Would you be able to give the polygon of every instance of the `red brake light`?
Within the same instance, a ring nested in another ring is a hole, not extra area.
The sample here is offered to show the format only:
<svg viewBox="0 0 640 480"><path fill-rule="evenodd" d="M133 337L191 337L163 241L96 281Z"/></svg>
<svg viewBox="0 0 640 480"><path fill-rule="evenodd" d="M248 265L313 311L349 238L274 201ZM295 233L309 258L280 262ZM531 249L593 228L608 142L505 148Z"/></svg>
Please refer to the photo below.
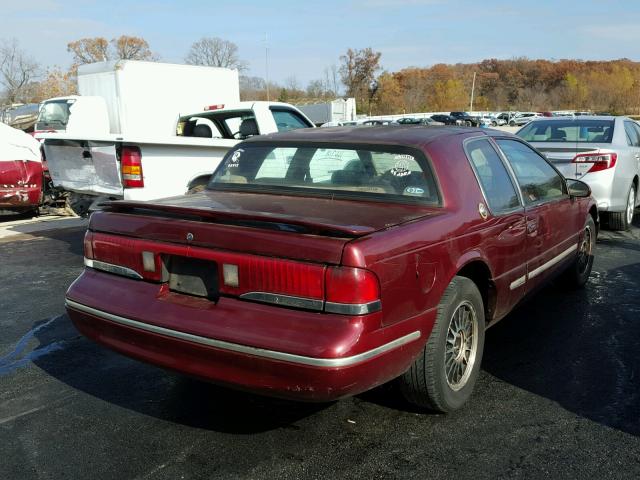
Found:
<svg viewBox="0 0 640 480"><path fill-rule="evenodd" d="M345 304L366 304L380 300L380 288L378 278L373 272L359 268L345 267L329 267L326 272L325 288L326 292L326 302Z"/></svg>
<svg viewBox="0 0 640 480"><path fill-rule="evenodd" d="M573 163L587 163L592 164L591 168L585 173L590 173L605 170L615 166L617 159L617 154L612 152L610 153L602 153L595 152L591 153L578 154L573 160Z"/></svg>
<svg viewBox="0 0 640 480"><path fill-rule="evenodd" d="M139 147L133 146L123 146L121 153L121 169L124 188L137 188L144 187L144 181L142 169L141 153Z"/></svg>
<svg viewBox="0 0 640 480"><path fill-rule="evenodd" d="M223 109L225 105L223 104L215 104L217 105L213 105L205 106L204 110L206 111L210 111L214 110Z"/></svg>

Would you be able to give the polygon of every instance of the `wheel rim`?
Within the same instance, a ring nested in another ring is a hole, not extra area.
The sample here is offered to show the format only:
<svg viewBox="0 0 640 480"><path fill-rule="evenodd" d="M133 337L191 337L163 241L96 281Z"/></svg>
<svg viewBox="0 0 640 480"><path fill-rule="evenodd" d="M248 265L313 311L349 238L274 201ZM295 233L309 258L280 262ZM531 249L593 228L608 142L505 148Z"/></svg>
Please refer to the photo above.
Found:
<svg viewBox="0 0 640 480"><path fill-rule="evenodd" d="M627 205L626 213L627 217L627 223L630 225L633 219L635 203L635 188L631 187L629 194Z"/></svg>
<svg viewBox="0 0 640 480"><path fill-rule="evenodd" d="M474 366L476 358L478 342L478 321L475 309L470 302L464 300L455 310L450 320L447 332L445 351L445 372L447 383L452 390L457 391L464 387L468 381Z"/></svg>
<svg viewBox="0 0 640 480"><path fill-rule="evenodd" d="M587 226L584 231L583 238L579 248L578 259L578 270L580 275L584 274L584 273L588 268L590 260L592 256L592 249L593 247L592 238L593 240L591 228Z"/></svg>

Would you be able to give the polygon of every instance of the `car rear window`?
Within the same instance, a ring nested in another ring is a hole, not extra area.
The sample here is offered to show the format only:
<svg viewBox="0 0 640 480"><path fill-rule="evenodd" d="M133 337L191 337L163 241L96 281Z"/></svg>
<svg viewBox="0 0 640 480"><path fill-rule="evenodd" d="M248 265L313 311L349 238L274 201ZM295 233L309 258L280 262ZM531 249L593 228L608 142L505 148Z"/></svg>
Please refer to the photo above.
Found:
<svg viewBox="0 0 640 480"><path fill-rule="evenodd" d="M303 194L308 193L347 196L362 196L380 199L413 203L417 202L440 205L440 197L435 179L427 159L418 151L399 147L377 148L318 146L282 146L244 145L229 152L212 177L209 188L230 188L236 190L265 190Z"/></svg>
<svg viewBox="0 0 640 480"><path fill-rule="evenodd" d="M561 142L584 143L611 143L613 135L614 125L614 120L572 119L565 120L537 120L527 125L516 133L519 137L529 142Z"/></svg>

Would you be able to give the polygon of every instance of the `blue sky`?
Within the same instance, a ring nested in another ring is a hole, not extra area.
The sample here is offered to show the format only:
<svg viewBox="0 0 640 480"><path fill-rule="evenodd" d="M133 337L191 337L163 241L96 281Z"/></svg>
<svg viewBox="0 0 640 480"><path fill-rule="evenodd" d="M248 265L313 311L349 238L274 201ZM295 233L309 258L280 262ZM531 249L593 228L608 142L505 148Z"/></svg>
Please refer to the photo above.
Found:
<svg viewBox="0 0 640 480"><path fill-rule="evenodd" d="M348 48L371 47L382 53L382 66L389 71L411 66L427 66L437 63L471 62L489 58L511 58L517 56L544 58L615 59L625 57L640 61L640 3L633 0L555 0L504 1L442 0L323 0L311 2L278 0L270 1L244 0L227 1L201 0L180 1L66 0L0 0L0 38L14 38L43 65L69 66L71 59L65 48L69 41L88 36L114 37L124 34L143 36L163 61L182 62L191 43L204 36L217 36L234 42L239 46L241 58L249 63L249 75L265 76L265 33L268 37L270 78L281 82L294 75L302 87L311 80L322 77L325 67L338 63L340 55Z"/></svg>

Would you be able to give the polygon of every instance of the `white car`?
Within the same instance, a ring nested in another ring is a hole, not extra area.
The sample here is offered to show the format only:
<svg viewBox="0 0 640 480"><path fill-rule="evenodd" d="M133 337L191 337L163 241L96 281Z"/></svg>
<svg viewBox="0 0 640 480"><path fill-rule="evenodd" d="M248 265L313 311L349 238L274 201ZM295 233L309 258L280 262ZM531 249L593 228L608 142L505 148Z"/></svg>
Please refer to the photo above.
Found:
<svg viewBox="0 0 640 480"><path fill-rule="evenodd" d="M544 118L542 115L536 112L520 112L509 121L509 126L523 126L535 119Z"/></svg>

